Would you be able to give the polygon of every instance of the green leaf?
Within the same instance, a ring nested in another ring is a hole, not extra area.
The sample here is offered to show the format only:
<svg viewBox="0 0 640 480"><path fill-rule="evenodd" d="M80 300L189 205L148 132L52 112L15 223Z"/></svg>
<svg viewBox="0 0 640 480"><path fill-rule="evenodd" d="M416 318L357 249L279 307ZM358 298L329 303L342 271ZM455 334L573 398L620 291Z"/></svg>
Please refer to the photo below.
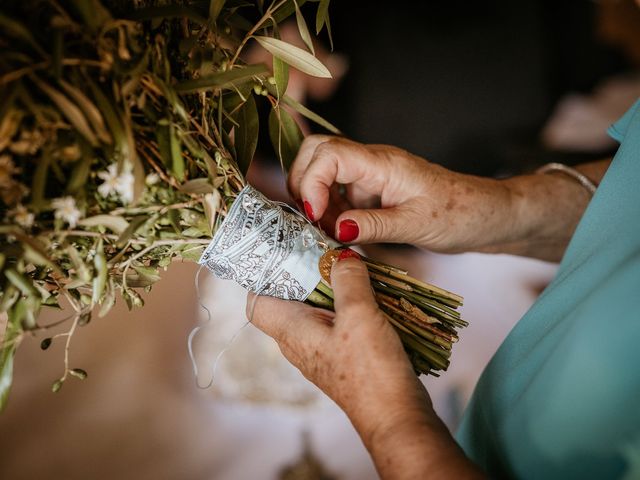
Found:
<svg viewBox="0 0 640 480"><path fill-rule="evenodd" d="M212 193L215 189L211 182L208 178L197 178L184 183L179 186L180 191L190 194L203 194Z"/></svg>
<svg viewBox="0 0 640 480"><path fill-rule="evenodd" d="M126 243L147 220L148 219L148 215L140 215L131 219L128 226L116 241L116 246L121 249Z"/></svg>
<svg viewBox="0 0 640 480"><path fill-rule="evenodd" d="M8 280L26 296L31 297L40 298L39 292L38 292L33 285L32 280L25 276L19 273L15 270L11 268L4 269L4 274Z"/></svg>
<svg viewBox="0 0 640 480"><path fill-rule="evenodd" d="M76 162L66 186L66 192L69 194L75 194L86 187L87 180L91 171L91 166L95 158L90 148L85 144L81 145L82 156L80 160Z"/></svg>
<svg viewBox="0 0 640 480"><path fill-rule="evenodd" d="M280 24L286 19L294 13L296 6L300 7L308 1L306 0L297 0L297 5L294 6L292 2L287 2L274 13L272 17L275 23Z"/></svg>
<svg viewBox="0 0 640 480"><path fill-rule="evenodd" d="M185 180L185 162L182 153L182 149L181 142L178 136L174 125L170 125L170 140L171 162L171 171L176 179L181 182Z"/></svg>
<svg viewBox="0 0 640 480"><path fill-rule="evenodd" d="M53 393L57 393L62 387L63 385L63 381L62 379L58 379L53 383L51 388Z"/></svg>
<svg viewBox="0 0 640 480"><path fill-rule="evenodd" d="M13 361L16 349L18 345L18 338L21 332L21 328L20 323L21 319L14 308L9 310L7 326L3 336L4 339L2 345L0 345L0 412L2 412L6 406L12 382L13 374Z"/></svg>
<svg viewBox="0 0 640 480"><path fill-rule="evenodd" d="M314 56L315 54L312 39L305 20L302 14L298 5L297 0L293 0L295 8L297 26L302 39L309 50Z"/></svg>
<svg viewBox="0 0 640 480"><path fill-rule="evenodd" d="M108 269L105 255L103 249L102 241L101 240L94 258L95 276L92 285L93 289L92 296L92 304L94 305L100 302L103 296L107 282L108 276Z"/></svg>
<svg viewBox="0 0 640 480"><path fill-rule="evenodd" d="M2 412L6 406L12 382L13 374L13 361L16 348L15 344L11 344L8 346L4 346L0 352L0 412ZM8 337L5 337L7 342L8 344Z"/></svg>
<svg viewBox="0 0 640 480"><path fill-rule="evenodd" d="M298 125L288 112L281 108L273 108L269 116L269 134L277 156L284 170L288 171L295 158L303 140L303 135Z"/></svg>
<svg viewBox="0 0 640 480"><path fill-rule="evenodd" d="M83 219L78 222L79 225L87 227L94 227L103 226L120 235L129 227L129 223L124 217L115 215L101 214L103 215L97 215Z"/></svg>
<svg viewBox="0 0 640 480"><path fill-rule="evenodd" d="M255 154L258 141L259 131L259 118L256 103L252 93L238 112L238 122L239 126L235 128L235 138L236 160L242 174L246 175Z"/></svg>
<svg viewBox="0 0 640 480"><path fill-rule="evenodd" d="M112 279L109 283L109 287L106 290L104 298L102 302L102 306L99 311L98 316L102 318L107 315L115 303L115 288L113 288Z"/></svg>
<svg viewBox="0 0 640 480"><path fill-rule="evenodd" d="M211 24L215 24L225 4L226 0L211 0L209 8L209 20Z"/></svg>
<svg viewBox="0 0 640 480"><path fill-rule="evenodd" d="M281 101L286 105L292 108L299 113L305 117L333 133L339 135L341 134L340 130L332 124L291 97L285 95Z"/></svg>
<svg viewBox="0 0 640 480"><path fill-rule="evenodd" d="M316 16L316 34L319 34L328 19L328 11L330 0L320 0L317 11Z"/></svg>
<svg viewBox="0 0 640 480"><path fill-rule="evenodd" d="M161 278L160 274L154 268L139 266L133 266L134 269L142 279L152 284L160 280Z"/></svg>
<svg viewBox="0 0 640 480"><path fill-rule="evenodd" d="M318 59L308 52L298 47L292 45L281 40L269 37L257 36L255 38L260 44L264 48L272 54L302 72L312 76L323 78L331 78L331 73Z"/></svg>
<svg viewBox="0 0 640 480"><path fill-rule="evenodd" d="M45 192L51 157L49 152L46 148L42 153L41 157L37 160L37 164L33 175L30 207L37 213L45 207Z"/></svg>
<svg viewBox="0 0 640 480"><path fill-rule="evenodd" d="M215 89L220 88L229 88L235 85L252 80L254 76L258 76L263 75L269 72L267 66L262 64L248 66L243 68L236 68L227 71L221 72L191 80L182 81L175 85L175 90L181 93L190 93Z"/></svg>
<svg viewBox="0 0 640 480"><path fill-rule="evenodd" d="M273 70L275 82L276 92L276 98L280 99L285 93L288 85L289 73L289 67L287 63L278 58L274 56L273 59Z"/></svg>
<svg viewBox="0 0 640 480"><path fill-rule="evenodd" d="M158 122L156 130L156 135L160 152L164 165L172 172L174 177L180 181L184 181L185 175L185 164L182 152L181 142L177 135L175 126L168 119L163 119Z"/></svg>
<svg viewBox="0 0 640 480"><path fill-rule="evenodd" d="M47 94L54 104L58 107L61 112L69 121L76 130L94 147L98 145L98 141L85 116L81 110L70 100L62 93L36 77L32 76L31 78L40 89Z"/></svg>

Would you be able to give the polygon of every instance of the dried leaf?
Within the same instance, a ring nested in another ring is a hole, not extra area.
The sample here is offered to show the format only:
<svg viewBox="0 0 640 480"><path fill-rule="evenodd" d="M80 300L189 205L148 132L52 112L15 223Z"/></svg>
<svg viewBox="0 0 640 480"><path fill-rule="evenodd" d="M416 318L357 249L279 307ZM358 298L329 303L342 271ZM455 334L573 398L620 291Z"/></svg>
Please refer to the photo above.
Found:
<svg viewBox="0 0 640 480"><path fill-rule="evenodd" d="M38 87L49 96L49 97L56 105L77 131L94 147L98 145L98 141L96 136L90 127L88 122L82 111L62 93L36 77L32 76L31 78Z"/></svg>
<svg viewBox="0 0 640 480"><path fill-rule="evenodd" d="M65 91L76 103L83 111L90 122L97 136L103 143L110 144L112 141L111 136L107 130L101 113L94 103L78 88L63 80L58 81Z"/></svg>
<svg viewBox="0 0 640 480"><path fill-rule="evenodd" d="M308 52L298 47L292 45L281 40L269 37L257 36L255 38L260 44L264 48L272 54L297 69L312 76L323 78L331 78L331 74L327 68L314 56Z"/></svg>

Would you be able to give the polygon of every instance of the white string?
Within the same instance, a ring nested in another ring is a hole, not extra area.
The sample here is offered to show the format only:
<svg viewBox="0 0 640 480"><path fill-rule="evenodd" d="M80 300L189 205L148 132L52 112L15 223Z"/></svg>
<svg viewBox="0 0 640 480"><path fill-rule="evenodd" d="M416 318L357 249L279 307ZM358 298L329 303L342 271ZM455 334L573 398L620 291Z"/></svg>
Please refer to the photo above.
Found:
<svg viewBox="0 0 640 480"><path fill-rule="evenodd" d="M213 362L211 380L205 385L201 385L199 378L199 370L193 349L193 341L195 337L200 331L211 323L212 315L210 310L203 302L201 298L199 285L200 273L204 265L201 264L195 276L195 287L198 305L207 313L204 323L193 328L188 337L188 352L197 388L206 389L212 386L216 378L216 374L219 363L224 355L231 347L235 341L246 327L252 322L254 315L256 303L258 298L268 285L268 278L266 274L269 270L269 268L277 256L278 251L280 247L278 241L274 242L275 248L272 260L266 263L256 284L256 289L255 294L251 300L248 319L233 335L229 341L216 356ZM278 227L273 231L277 234L284 219L284 208L288 209L295 215L302 219L307 223L313 226L313 224L307 217L287 203L277 201L273 201L281 210L278 216ZM318 227L325 242L328 238ZM319 242L323 247L328 248L327 243L323 242Z"/></svg>

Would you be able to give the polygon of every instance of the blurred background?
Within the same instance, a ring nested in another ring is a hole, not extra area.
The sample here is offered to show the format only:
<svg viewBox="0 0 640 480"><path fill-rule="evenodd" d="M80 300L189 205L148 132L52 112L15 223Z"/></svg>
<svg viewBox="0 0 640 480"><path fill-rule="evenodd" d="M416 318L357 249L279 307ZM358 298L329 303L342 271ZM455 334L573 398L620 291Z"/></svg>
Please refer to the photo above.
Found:
<svg viewBox="0 0 640 480"><path fill-rule="evenodd" d="M58 340L45 352L39 349L40 338L27 338L15 359L15 380L8 407L0 417L0 479L43 479L375 479L373 466L347 418L282 358L275 343L245 322L245 293L238 286L216 280L203 270L196 289L196 264L173 264L145 300L145 308L130 312L120 303L108 316L78 330L70 350L72 365L89 371L86 381L68 382L58 394L51 394L50 385L63 371L64 344ZM455 0L447 2L398 0L391 5L359 0L333 1L330 8L335 50L331 52L327 40L321 57L335 75L332 81L293 76L288 90L357 141L393 144L455 170L495 177L524 173L552 160L570 164L610 155L616 148L604 131L640 96L640 11L632 0L566 1L539 0L466 2ZM367 247L367 255L409 269L414 276L464 295L463 315L472 325L461 333L450 370L439 379L423 377L440 415L454 431L480 373L503 338L554 275L555 265L516 257L476 254L438 255L401 246ZM252 167L249 181L273 198L287 199L283 178L271 151L264 147ZM187 351L187 336L198 325L204 326L193 341L199 384L209 384L217 355L226 348L217 366L213 388L198 389ZM282 34L289 42L299 42L294 25ZM43 324L63 317L61 311L43 317ZM257 48L248 55L265 55Z"/></svg>

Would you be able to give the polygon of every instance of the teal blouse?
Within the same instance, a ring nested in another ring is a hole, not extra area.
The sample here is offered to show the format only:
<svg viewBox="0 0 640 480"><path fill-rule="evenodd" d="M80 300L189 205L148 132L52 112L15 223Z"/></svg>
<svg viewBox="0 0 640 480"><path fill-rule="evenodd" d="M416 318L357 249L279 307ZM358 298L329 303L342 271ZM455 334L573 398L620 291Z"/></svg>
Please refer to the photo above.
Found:
<svg viewBox="0 0 640 480"><path fill-rule="evenodd" d="M482 374L456 437L469 457L495 478L565 479L570 478L640 478L640 103L639 99L630 110L608 130L621 145L576 230L553 281L510 333Z"/></svg>

